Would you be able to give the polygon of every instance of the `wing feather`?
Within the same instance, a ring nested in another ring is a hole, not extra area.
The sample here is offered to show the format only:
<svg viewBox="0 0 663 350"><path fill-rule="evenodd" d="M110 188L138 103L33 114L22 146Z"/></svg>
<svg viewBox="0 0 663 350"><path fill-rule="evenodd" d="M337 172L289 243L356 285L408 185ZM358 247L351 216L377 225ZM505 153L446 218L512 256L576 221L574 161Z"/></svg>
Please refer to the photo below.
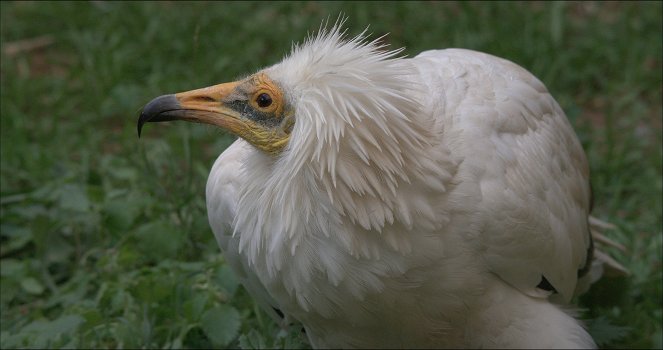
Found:
<svg viewBox="0 0 663 350"><path fill-rule="evenodd" d="M479 188L482 198L476 210L476 219L481 229L477 237L477 248L488 269L516 288L531 296L546 297L550 293L537 287L543 278L547 279L567 302L572 296L577 280L577 271L583 267L589 245L588 215L590 194L588 181L589 171L585 155L564 113L542 83L526 70L509 61L485 54L462 49L448 49L439 51L428 51L416 57L430 60L432 69L437 71L441 91L445 94L444 110L438 113L445 128L445 135L454 153L464 158L457 174L465 181L474 181Z"/></svg>

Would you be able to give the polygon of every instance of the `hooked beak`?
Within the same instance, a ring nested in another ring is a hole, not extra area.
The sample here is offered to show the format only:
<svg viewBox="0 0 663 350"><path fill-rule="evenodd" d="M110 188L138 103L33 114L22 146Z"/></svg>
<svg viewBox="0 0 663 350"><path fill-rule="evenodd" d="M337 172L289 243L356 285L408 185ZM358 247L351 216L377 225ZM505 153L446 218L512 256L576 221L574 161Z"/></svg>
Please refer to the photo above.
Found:
<svg viewBox="0 0 663 350"><path fill-rule="evenodd" d="M210 124L218 126L234 133L238 133L247 126L240 118L240 114L224 105L223 101L233 92L239 83L232 82L180 93L159 96L148 103L141 112L137 125L138 136L140 137L143 125L148 122L160 122L176 120L183 120L193 122Z"/></svg>

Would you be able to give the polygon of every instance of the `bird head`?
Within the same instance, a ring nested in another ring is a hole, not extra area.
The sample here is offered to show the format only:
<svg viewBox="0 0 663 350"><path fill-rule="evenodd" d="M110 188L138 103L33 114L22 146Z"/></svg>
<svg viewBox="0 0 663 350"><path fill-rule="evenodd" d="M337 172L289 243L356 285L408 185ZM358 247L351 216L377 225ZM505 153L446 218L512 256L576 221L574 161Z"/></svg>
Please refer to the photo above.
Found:
<svg viewBox="0 0 663 350"><path fill-rule="evenodd" d="M403 50L385 51L378 41L366 42L363 33L350 40L345 40L340 28L341 22L328 31L322 29L317 36L309 38L303 45L294 47L292 53L281 62L238 81L226 83L179 93L160 96L154 99L144 107L138 121L138 136L145 123L181 120L215 125L244 139L261 151L274 156L281 155L288 145L296 125L301 126L297 131L312 133L296 135L300 138L315 138L319 144L338 143L348 129L358 127L363 122L370 124L363 129L378 128L389 138L398 137L394 133L401 125L391 126L399 119L408 121L419 107L410 90L415 88L408 76L414 72L397 55ZM415 133L407 138L415 139L419 136ZM374 134L378 130L367 130Z"/></svg>
<svg viewBox="0 0 663 350"><path fill-rule="evenodd" d="M165 95L156 98L145 106L138 121L138 130L139 136L144 123L174 120L184 120L215 125L232 133L246 140L259 149L269 154L278 154L287 143L294 123L293 111L289 103L285 102L283 89L265 73L260 72L242 80L175 94Z"/></svg>
<svg viewBox="0 0 663 350"><path fill-rule="evenodd" d="M393 197L399 181L408 181L422 167L418 162L427 158L425 150L432 138L433 119L422 112L421 89L417 69L406 59L399 56L403 49L387 51L379 38L369 42L363 33L349 40L341 29L342 21L329 30L323 29L300 45L294 45L291 53L280 62L238 81L155 98L144 107L138 121L138 134L146 122L181 120L211 124L234 134L251 144L260 162L275 165L269 171L272 179L282 179L283 183L272 186L286 191L291 179L305 170L307 177L316 179L314 187L328 194L330 201L340 205L340 212L351 211L358 201L347 200L348 207L342 204L348 193L367 195L385 201L388 194Z"/></svg>

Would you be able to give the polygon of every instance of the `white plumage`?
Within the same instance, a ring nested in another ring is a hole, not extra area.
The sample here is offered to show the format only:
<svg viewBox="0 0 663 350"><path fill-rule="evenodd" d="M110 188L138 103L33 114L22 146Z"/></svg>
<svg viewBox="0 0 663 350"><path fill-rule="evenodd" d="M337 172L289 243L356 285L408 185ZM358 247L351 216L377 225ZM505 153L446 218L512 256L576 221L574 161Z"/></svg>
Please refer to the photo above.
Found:
<svg viewBox="0 0 663 350"><path fill-rule="evenodd" d="M294 121L287 129L287 144L276 152L266 152L246 133L219 156L210 173L206 191L209 221L229 265L235 270L250 293L270 312L272 306L302 322L313 347L424 347L583 348L596 347L592 339L566 307L578 286L578 271L584 269L591 251L588 218L590 207L589 172L585 155L564 113L539 80L512 62L482 53L459 49L426 51L413 58L398 58L399 51L385 51L375 42L366 43L362 36L346 41L337 26L306 41L281 62L252 76L266 76L282 91L285 108Z"/></svg>
<svg viewBox="0 0 663 350"><path fill-rule="evenodd" d="M287 149L276 160L239 139L217 159L208 180L207 197L209 220L230 265L248 280L249 290L304 324L313 346L322 347L522 347L593 346L592 340L573 318L545 300L549 292L536 288L544 275L568 302L575 288L577 271L584 266L589 240L587 222L589 206L588 169L583 151L561 109L538 80L517 65L492 56L465 50L427 51L412 59L399 59L357 39L343 43L337 30L305 43L281 63L264 70L267 75L279 82L297 109L295 126Z"/></svg>

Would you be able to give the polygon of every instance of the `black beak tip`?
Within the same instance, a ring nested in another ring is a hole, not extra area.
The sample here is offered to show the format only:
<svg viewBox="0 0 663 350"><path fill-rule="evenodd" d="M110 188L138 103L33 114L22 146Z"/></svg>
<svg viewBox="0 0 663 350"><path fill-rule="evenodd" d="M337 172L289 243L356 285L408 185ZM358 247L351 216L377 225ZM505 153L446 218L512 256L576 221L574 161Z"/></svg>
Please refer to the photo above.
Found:
<svg viewBox="0 0 663 350"><path fill-rule="evenodd" d="M176 117L183 112L181 109L179 102L175 96L176 95L165 95L157 97L145 105L141 112L137 122L137 129L138 137L140 138L143 125L148 122L157 122L173 120Z"/></svg>
<svg viewBox="0 0 663 350"><path fill-rule="evenodd" d="M143 114L141 112L141 114L138 121L137 126L137 130L138 138L142 137L141 136L141 131L144 124L143 118Z"/></svg>
<svg viewBox="0 0 663 350"><path fill-rule="evenodd" d="M145 107L141 112L137 122L137 130L138 136L140 139L142 129L145 123L149 122L154 117L158 115L150 115L145 113Z"/></svg>

